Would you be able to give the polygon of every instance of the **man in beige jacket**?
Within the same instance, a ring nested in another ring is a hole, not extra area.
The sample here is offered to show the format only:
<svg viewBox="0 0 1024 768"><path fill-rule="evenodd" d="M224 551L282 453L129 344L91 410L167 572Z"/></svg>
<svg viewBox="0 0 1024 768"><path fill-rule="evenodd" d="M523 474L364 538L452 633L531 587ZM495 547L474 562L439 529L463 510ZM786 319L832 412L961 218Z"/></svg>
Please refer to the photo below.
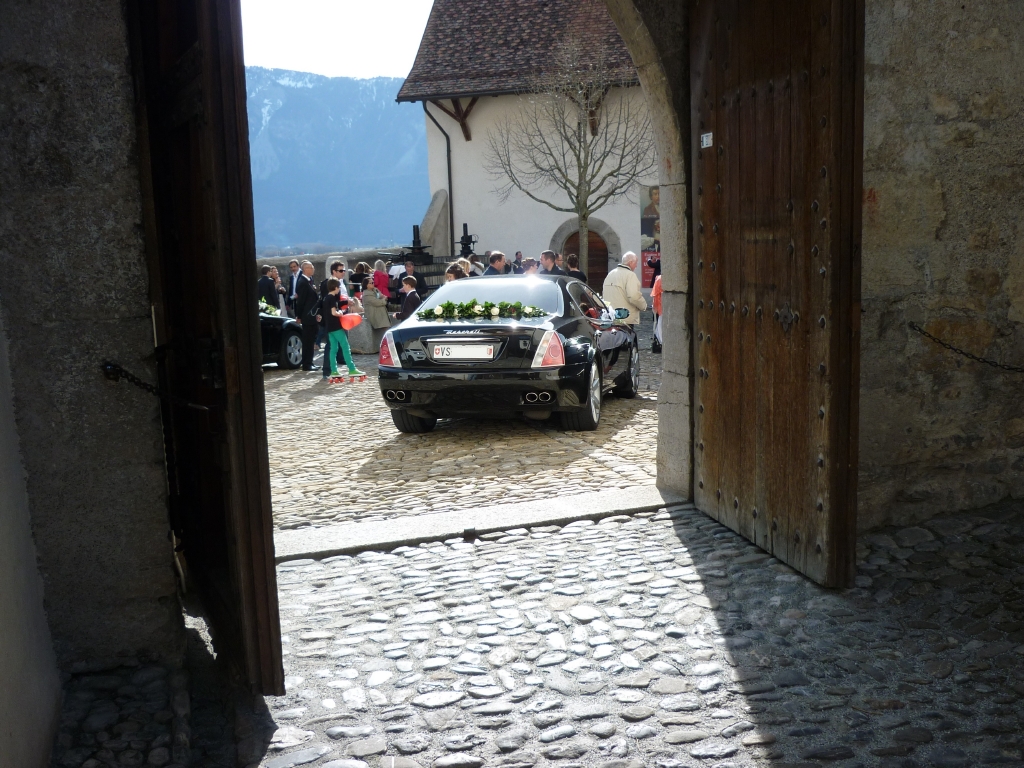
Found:
<svg viewBox="0 0 1024 768"><path fill-rule="evenodd" d="M647 309L647 304L642 294L640 281L635 273L638 257L634 252L626 252L621 259L621 263L608 274L603 284L602 296L605 302L614 309L625 308L629 310L629 317L623 322L633 325L640 324L640 312Z"/></svg>

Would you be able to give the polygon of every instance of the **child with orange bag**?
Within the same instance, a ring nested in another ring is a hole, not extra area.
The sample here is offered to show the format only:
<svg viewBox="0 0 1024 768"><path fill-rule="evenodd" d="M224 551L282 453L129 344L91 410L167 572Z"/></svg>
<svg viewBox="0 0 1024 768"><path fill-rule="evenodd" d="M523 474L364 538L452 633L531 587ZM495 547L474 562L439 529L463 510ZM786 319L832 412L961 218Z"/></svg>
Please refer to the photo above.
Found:
<svg viewBox="0 0 1024 768"><path fill-rule="evenodd" d="M336 279L332 278L327 281L328 294L324 298L323 313L328 334L327 354L330 366L330 373L329 382L334 383L342 381L344 377L339 376L337 365L337 355L339 346L346 363L349 377L361 377L365 378L366 374L356 368L353 362L345 326L354 327L356 323L345 322L344 318L349 301L348 297L340 297L340 282Z"/></svg>

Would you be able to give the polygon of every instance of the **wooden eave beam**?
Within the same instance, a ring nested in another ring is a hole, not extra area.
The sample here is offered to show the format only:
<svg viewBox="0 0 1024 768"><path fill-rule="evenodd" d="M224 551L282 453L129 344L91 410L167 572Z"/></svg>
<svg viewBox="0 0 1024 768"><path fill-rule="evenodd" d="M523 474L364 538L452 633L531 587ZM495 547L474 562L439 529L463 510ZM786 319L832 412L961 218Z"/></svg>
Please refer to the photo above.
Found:
<svg viewBox="0 0 1024 768"><path fill-rule="evenodd" d="M471 133L468 124L468 119L470 114L478 100L478 97L473 97L465 108L462 106L461 99L457 98L450 99L452 107L451 110L440 101L431 99L430 103L434 105L458 123L462 131L466 142L471 141Z"/></svg>

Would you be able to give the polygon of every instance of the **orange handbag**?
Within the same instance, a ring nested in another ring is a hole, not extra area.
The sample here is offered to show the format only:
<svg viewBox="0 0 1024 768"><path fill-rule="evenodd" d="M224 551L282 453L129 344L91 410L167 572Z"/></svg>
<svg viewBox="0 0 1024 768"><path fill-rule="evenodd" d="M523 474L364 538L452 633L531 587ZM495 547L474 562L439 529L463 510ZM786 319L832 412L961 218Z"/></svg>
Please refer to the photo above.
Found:
<svg viewBox="0 0 1024 768"><path fill-rule="evenodd" d="M362 322L362 316L355 313L348 313L341 316L340 321L343 330L347 331L351 330L357 326Z"/></svg>

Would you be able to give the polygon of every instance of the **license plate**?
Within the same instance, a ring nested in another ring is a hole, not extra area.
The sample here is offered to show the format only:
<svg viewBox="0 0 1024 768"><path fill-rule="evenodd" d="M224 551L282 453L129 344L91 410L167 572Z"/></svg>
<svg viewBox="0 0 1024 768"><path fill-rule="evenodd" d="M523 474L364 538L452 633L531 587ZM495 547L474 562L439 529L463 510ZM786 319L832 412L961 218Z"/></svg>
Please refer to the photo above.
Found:
<svg viewBox="0 0 1024 768"><path fill-rule="evenodd" d="M493 359L494 346L478 344L433 344L433 359L438 360L489 360Z"/></svg>

